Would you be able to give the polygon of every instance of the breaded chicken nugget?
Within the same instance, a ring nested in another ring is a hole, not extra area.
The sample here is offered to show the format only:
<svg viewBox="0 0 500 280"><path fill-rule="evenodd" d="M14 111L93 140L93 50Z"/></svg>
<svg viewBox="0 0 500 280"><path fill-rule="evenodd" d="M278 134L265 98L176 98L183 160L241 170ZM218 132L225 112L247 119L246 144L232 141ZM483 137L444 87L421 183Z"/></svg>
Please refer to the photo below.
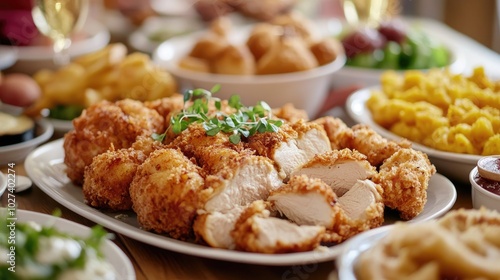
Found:
<svg viewBox="0 0 500 280"><path fill-rule="evenodd" d="M168 148L153 151L143 164L139 166L130 187L130 194L133 204L133 210L137 213L137 217L140 224L145 230L150 230L159 233L165 233L176 239L186 240L194 236L192 226L198 209L202 208L203 202L200 198L199 193L204 187L204 176L201 168L193 163L178 150Z"/></svg>
<svg viewBox="0 0 500 280"><path fill-rule="evenodd" d="M164 130L164 120L157 111L144 106L142 102L128 99L113 102L103 101L88 108L77 118L73 122L74 129L66 134L64 138L64 146L65 155L64 162L67 166L66 173L73 183L80 185L83 183L85 167L91 163L93 158L97 155L105 152L112 147L115 149L128 148L135 142L138 136L150 136L153 132L162 133Z"/></svg>

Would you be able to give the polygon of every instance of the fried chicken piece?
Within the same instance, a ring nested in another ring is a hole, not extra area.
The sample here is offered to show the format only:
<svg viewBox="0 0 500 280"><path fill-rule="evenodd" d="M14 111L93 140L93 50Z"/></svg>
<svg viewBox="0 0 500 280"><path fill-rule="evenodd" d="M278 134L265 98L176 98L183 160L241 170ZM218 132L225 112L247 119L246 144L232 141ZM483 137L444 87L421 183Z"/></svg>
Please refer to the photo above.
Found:
<svg viewBox="0 0 500 280"><path fill-rule="evenodd" d="M100 154L95 157L90 165L86 166L84 175L85 179L82 188L85 203L93 207L118 211L119 210L132 210L132 202L129 192L129 188L138 166L147 158L143 152L132 149L120 149L118 150L113 150Z"/></svg>
<svg viewBox="0 0 500 280"><path fill-rule="evenodd" d="M103 209L116 210L132 210L132 202L129 192L129 188L138 166L143 163L150 153L165 146L159 142L154 140L149 136L139 136L137 141L133 143L131 147L127 149L111 150L98 155L92 159L92 163L85 168L84 177L84 181L82 189L85 201L90 206Z"/></svg>
<svg viewBox="0 0 500 280"><path fill-rule="evenodd" d="M264 201L258 200L251 204L240 216L231 234L234 239L237 250L270 254L277 253L287 253L294 252L309 251L320 245L321 237L325 230L324 226L310 226L306 225L300 226L287 220L272 217Z"/></svg>
<svg viewBox="0 0 500 280"><path fill-rule="evenodd" d="M165 118L165 122L167 125L170 121L169 117L170 117L171 113L175 113L180 112L183 108L184 104L183 95L181 94L175 94L171 96L159 99L152 101L148 101L144 102L144 105L149 108L156 110L161 116Z"/></svg>
<svg viewBox="0 0 500 280"><path fill-rule="evenodd" d="M378 166L383 163L383 161L391 156L397 151L403 148L410 148L412 143L405 139L398 142L386 139L369 127L368 125L358 124L352 127L352 138L347 135L341 138L345 141L341 146L357 150L367 156L369 162L374 166Z"/></svg>
<svg viewBox="0 0 500 280"><path fill-rule="evenodd" d="M206 180L206 189L203 194L207 201L203 207L207 212L228 211L236 205L244 206L257 199L266 199L270 190L277 188L281 184L282 180L270 159L266 157L255 155L253 150L246 149L241 141L238 145L230 143L228 134L220 133L209 137L201 125L191 125L168 146L180 149L187 157L192 158L210 175Z"/></svg>
<svg viewBox="0 0 500 280"><path fill-rule="evenodd" d="M137 218L142 228L156 232L169 234L173 238L184 240L191 238L193 235L192 225L196 216L196 211L201 208L204 202L201 199L199 193L204 189L204 174L202 170L187 158L178 150L166 148L157 150L151 153L149 157L139 166L130 186L130 194L133 204L133 209L137 214Z"/></svg>
<svg viewBox="0 0 500 280"><path fill-rule="evenodd" d="M367 157L355 150L346 149L336 150L317 155L315 157L298 169L292 172L291 176L300 175L304 174L312 178L318 178L330 186L336 194L337 196L341 197L359 180L369 179L377 173L375 168L367 161Z"/></svg>
<svg viewBox="0 0 500 280"><path fill-rule="evenodd" d="M240 152L227 148L210 147L206 149L204 153L200 155L205 170L212 175L207 177L206 182L206 189L202 194L207 197L204 209L209 212L221 211L222 212L228 211L237 205L244 206L249 204L255 200L262 199L267 199L270 191L277 188L282 184L282 180L278 174L272 163L268 158Z"/></svg>
<svg viewBox="0 0 500 280"><path fill-rule="evenodd" d="M310 178L305 175L293 176L287 184L277 190L272 192L268 200L273 203L273 207L292 221L300 225L317 225L324 226L326 230L322 238L322 242L333 243L340 243L358 233L381 225L383 221L384 206L376 185L372 182L368 180L358 180L343 197L338 198L329 186L318 178Z"/></svg>
<svg viewBox="0 0 500 280"><path fill-rule="evenodd" d="M66 174L73 183L80 185L83 183L84 171L85 167L91 163L93 158L97 155L105 152L112 147L115 149L128 148L135 142L138 136L150 135L154 132L162 132L164 129L164 120L157 112L144 106L142 102L128 99L113 102L103 101L90 107L83 111L79 117L73 120L74 129L65 135L63 145L65 154L64 161L67 167Z"/></svg>
<svg viewBox="0 0 500 280"><path fill-rule="evenodd" d="M299 121L295 123L286 123L281 126L279 132L270 132L253 135L248 140L248 147L256 152L260 155L265 156L273 160L283 178L288 177L292 171L306 163L316 155L324 153L331 150L329 140L322 126L311 122Z"/></svg>
<svg viewBox="0 0 500 280"><path fill-rule="evenodd" d="M421 213L427 200L427 189L431 176L436 173L436 168L429 160L425 153L408 148L404 148L397 151L380 166L378 175L374 176L373 181L381 185L383 192L383 200L385 205L390 208L398 210L402 219L409 220Z"/></svg>
<svg viewBox="0 0 500 280"><path fill-rule="evenodd" d="M235 247L234 239L231 235L237 220L246 207L244 206L235 205L233 208L225 212L210 212L212 213L204 212L200 213L196 218L194 222L193 229L198 241L202 240L212 247L228 249L234 249Z"/></svg>
<svg viewBox="0 0 500 280"><path fill-rule="evenodd" d="M284 120L284 121L292 123L297 122L302 120L304 121L308 121L309 119L307 112L305 110L296 108L292 103L287 103L281 107L275 108L273 108L273 113L274 117Z"/></svg>
<svg viewBox="0 0 500 280"><path fill-rule="evenodd" d="M352 138L352 131L340 118L336 118L331 116L326 116L313 120L313 122L322 125L330 141L331 146L332 150L339 150L347 147L342 143L349 143Z"/></svg>

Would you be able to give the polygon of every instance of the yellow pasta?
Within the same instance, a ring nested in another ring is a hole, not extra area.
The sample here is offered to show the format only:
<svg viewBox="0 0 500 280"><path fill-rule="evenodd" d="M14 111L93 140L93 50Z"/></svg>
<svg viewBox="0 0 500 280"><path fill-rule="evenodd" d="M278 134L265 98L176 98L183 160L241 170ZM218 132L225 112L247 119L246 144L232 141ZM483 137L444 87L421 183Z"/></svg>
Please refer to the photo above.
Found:
<svg viewBox="0 0 500 280"><path fill-rule="evenodd" d="M399 74L393 71L386 71L381 78L381 89L373 92L366 104L372 115L375 122L396 134L418 143L440 150L459 153L485 155L500 154L500 81L493 81L487 77L482 67L477 67L470 76L451 73L447 70L435 69L425 72L414 70Z"/></svg>

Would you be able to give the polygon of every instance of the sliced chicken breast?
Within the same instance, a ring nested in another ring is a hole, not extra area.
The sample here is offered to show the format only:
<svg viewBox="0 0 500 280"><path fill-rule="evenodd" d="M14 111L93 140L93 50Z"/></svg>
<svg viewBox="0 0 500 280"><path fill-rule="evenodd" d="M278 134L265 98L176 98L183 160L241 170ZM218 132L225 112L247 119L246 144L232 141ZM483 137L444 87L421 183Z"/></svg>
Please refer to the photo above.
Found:
<svg viewBox="0 0 500 280"><path fill-rule="evenodd" d="M256 200L262 199L266 200L270 192L282 185L282 180L271 161L267 158L259 156L240 154L242 153L234 153L232 157L227 157L221 156L221 160L215 165L222 167L210 171L217 171L211 175L206 178L206 188L202 193L206 200L203 209L209 212L225 212L230 210L236 206L245 206ZM214 150L212 155L216 158L219 153L226 155L230 154L227 150Z"/></svg>
<svg viewBox="0 0 500 280"><path fill-rule="evenodd" d="M320 179L327 184L333 189L337 196L342 196L359 180L370 178L376 174L376 169L367 160L366 156L354 150L346 149L336 150L317 155L299 169L291 173L292 176L299 175L306 175L309 177Z"/></svg>
<svg viewBox="0 0 500 280"><path fill-rule="evenodd" d="M339 209L336 205L337 197L330 187L320 179L307 177L306 175L292 176L288 183L276 190L271 192L268 201L272 203L273 208L292 221L300 225L320 225L329 228L335 224Z"/></svg>
<svg viewBox="0 0 500 280"><path fill-rule="evenodd" d="M249 138L248 145L251 149L256 151L260 155L265 156L273 160L281 175L286 178L298 167L304 164L317 154L321 154L331 150L330 143L322 126L314 123L300 121L293 124L284 124L277 133L267 133L257 134Z"/></svg>
<svg viewBox="0 0 500 280"><path fill-rule="evenodd" d="M266 209L266 204L262 201L254 201L241 215L236 224L234 229L231 234L233 237L236 245L236 249L246 251L264 253L284 253L306 251L312 250L319 246L322 235L326 229L322 226L300 226L287 220L282 219L270 216L270 211Z"/></svg>
<svg viewBox="0 0 500 280"><path fill-rule="evenodd" d="M202 213L196 217L193 227L197 239L202 240L212 247L218 248L231 249L235 248L234 240L231 234L234 228L235 224L245 207L241 206L236 206L224 213L218 212L207 213L207 212Z"/></svg>

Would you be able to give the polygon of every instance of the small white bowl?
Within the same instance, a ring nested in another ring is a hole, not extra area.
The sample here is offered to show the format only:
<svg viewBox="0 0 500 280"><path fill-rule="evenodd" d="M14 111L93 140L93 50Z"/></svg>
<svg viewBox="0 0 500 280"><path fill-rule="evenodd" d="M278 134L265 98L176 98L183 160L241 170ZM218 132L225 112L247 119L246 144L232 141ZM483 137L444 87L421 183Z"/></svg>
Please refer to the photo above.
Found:
<svg viewBox="0 0 500 280"><path fill-rule="evenodd" d="M497 195L491 192L486 190L479 185L476 181L476 179L479 175L477 166L471 170L469 175L469 179L471 186L472 203L474 208L478 209L482 207L488 208L488 209L500 211L500 195Z"/></svg>
<svg viewBox="0 0 500 280"><path fill-rule="evenodd" d="M31 75L42 69L57 69L60 67L54 64L53 59L54 55L53 50L51 45L43 46L22 46L18 47L8 46L0 46L0 52L9 51L15 51L17 58L16 62L11 67L7 69L10 72L19 72ZM96 21L88 21L82 29L87 34L86 38L74 41L69 48L68 51L70 59L86 54L94 52L106 46L110 40L110 34L107 28L103 25Z"/></svg>
<svg viewBox="0 0 500 280"><path fill-rule="evenodd" d="M202 33L199 32L174 38L161 43L153 54L153 61L168 71L178 80L181 90L197 88L211 89L216 84L221 85L221 90L214 95L222 99L226 99L235 94L240 96L242 103L250 107L263 100L272 107L280 107L287 103L292 103L295 107L305 110L310 117L314 117L321 108L330 88L332 76L345 64L345 55L341 52L333 62L310 70L290 73L263 75L228 75L197 72L181 68L177 65L181 58L185 57L196 41ZM252 25L233 29L229 36L230 41L237 43L243 43L248 36Z"/></svg>
<svg viewBox="0 0 500 280"><path fill-rule="evenodd" d="M35 121L36 125L36 137L30 140L15 144L0 147L0 166L2 166L11 163L15 163L22 162L31 151L39 145L47 141L54 134L54 129L52 125L47 120L43 119L39 119Z"/></svg>

